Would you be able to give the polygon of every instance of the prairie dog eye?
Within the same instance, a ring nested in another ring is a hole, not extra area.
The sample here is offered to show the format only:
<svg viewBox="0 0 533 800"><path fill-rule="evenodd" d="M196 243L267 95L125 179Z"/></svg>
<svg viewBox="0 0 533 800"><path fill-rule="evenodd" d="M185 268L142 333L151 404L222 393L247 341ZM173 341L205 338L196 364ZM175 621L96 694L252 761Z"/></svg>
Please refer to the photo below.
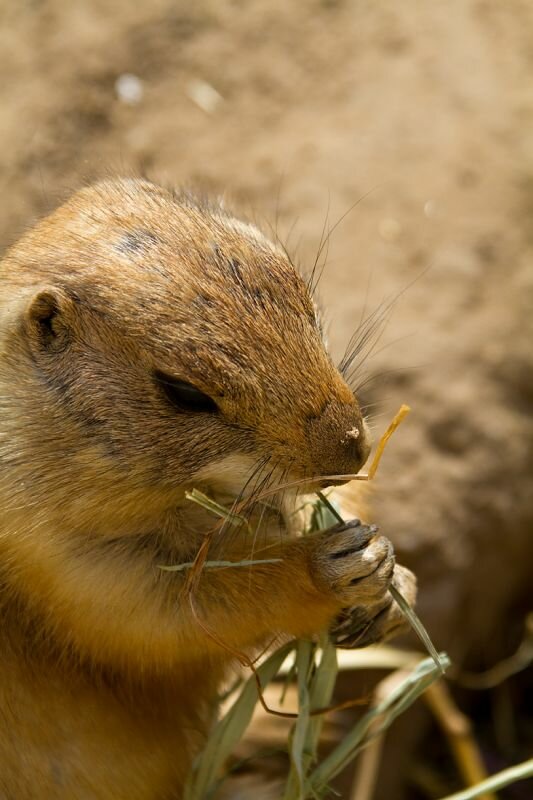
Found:
<svg viewBox="0 0 533 800"><path fill-rule="evenodd" d="M159 371L155 371L154 376L157 384L161 389L166 398L176 411L180 412L209 413L214 413L218 411L218 407L213 399L198 389L191 383L175 378Z"/></svg>

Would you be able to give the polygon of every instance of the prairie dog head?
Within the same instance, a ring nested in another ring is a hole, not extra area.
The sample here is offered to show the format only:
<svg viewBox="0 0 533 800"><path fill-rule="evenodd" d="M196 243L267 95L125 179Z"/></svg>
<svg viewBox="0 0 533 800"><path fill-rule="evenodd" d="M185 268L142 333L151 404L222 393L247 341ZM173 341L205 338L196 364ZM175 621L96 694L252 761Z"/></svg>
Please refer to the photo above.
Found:
<svg viewBox="0 0 533 800"><path fill-rule="evenodd" d="M115 506L123 512L152 503L170 503L185 486L238 482L234 490L259 462L285 480L312 479L319 475L357 473L369 454L368 434L356 398L330 360L323 342L315 307L304 282L283 252L252 226L240 222L219 209L199 206L143 180L109 181L81 191L29 233L7 255L0 268L0 402L6 413L0 428L0 463L20 479L18 491L58 497L66 509L82 504L86 514Z"/></svg>

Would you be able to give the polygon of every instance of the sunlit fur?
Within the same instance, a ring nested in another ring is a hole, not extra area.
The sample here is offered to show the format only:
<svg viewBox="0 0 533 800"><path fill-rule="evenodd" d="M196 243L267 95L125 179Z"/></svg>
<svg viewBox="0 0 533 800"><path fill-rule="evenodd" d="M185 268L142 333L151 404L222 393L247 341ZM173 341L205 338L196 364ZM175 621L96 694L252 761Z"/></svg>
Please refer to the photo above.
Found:
<svg viewBox="0 0 533 800"><path fill-rule="evenodd" d="M199 627L181 593L185 573L162 572L158 566L192 561L205 536L218 520L184 496L193 486L229 505L248 479L243 498L286 481L357 471L369 452L357 401L326 353L306 286L282 252L253 227L239 223L216 208L202 207L144 181L123 180L84 189L20 240L0 266L0 562L2 627L0 649L0 795L18 800L85 799L169 800L180 797L183 780L215 714L217 691L232 657ZM214 552L230 559L267 557L280 560L251 569L204 570L194 601L202 619L231 649L250 652L276 635L311 635L327 627L347 600L321 579L323 540L288 537L282 513L256 504L252 519L260 525L252 539L245 528L226 530L214 538ZM218 414L180 413L171 407L154 378L154 369L191 383L218 403ZM356 427L360 438L345 436Z"/></svg>

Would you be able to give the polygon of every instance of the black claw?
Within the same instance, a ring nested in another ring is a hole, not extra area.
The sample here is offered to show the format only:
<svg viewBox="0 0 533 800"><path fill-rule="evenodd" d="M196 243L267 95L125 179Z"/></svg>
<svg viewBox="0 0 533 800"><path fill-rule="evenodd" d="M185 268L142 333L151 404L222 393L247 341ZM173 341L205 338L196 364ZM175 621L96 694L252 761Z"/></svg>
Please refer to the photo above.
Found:
<svg viewBox="0 0 533 800"><path fill-rule="evenodd" d="M370 619L366 610L364 607L354 607L341 612L330 631L333 640L350 638L364 630L369 623Z"/></svg>
<svg viewBox="0 0 533 800"><path fill-rule="evenodd" d="M382 622L387 614L392 603L392 597L373 617L368 609L362 606L353 607L344 611L339 615L335 624L330 631L330 636L334 644L339 648L348 649L362 648L381 640L382 636L381 631L383 627Z"/></svg>
<svg viewBox="0 0 533 800"><path fill-rule="evenodd" d="M353 527L357 527L361 526L361 521L358 519L354 519L339 523L332 528L333 532L342 532L347 530Z"/></svg>
<svg viewBox="0 0 533 800"><path fill-rule="evenodd" d="M354 519L339 523L331 529L336 532L341 532L346 531L352 528L356 528L361 527L370 530L373 534L377 532L380 528L375 524L369 524L371 525L363 524L360 519L354 518Z"/></svg>
<svg viewBox="0 0 533 800"><path fill-rule="evenodd" d="M377 530L377 526L369 526L358 523L356 532L355 530L353 543L349 547L331 554L329 558L336 559L348 556L365 549ZM351 526L349 525L339 530L334 529L334 532L342 532L345 530L349 530Z"/></svg>
<svg viewBox="0 0 533 800"><path fill-rule="evenodd" d="M341 649L361 649L376 643L380 641L380 637L373 634L369 631L354 638L345 639L335 644Z"/></svg>

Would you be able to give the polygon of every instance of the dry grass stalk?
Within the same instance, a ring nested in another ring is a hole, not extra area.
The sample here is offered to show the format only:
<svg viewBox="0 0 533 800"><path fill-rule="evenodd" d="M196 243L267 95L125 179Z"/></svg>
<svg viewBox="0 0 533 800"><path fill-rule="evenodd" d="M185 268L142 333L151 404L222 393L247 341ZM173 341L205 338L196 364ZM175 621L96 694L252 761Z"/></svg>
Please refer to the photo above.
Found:
<svg viewBox="0 0 533 800"><path fill-rule="evenodd" d="M466 785L472 787L477 785L488 777L482 758L480 750L474 737L470 720L457 707L444 681L438 681L428 688L424 696L425 701L447 737L453 756ZM480 800L497 800L493 793L479 794Z"/></svg>
<svg viewBox="0 0 533 800"><path fill-rule="evenodd" d="M447 737L453 756L467 787L475 787L488 778L477 742L473 734L471 722L456 706L445 683L441 680L434 683L426 689L423 698ZM373 740L367 749L363 751L351 794L351 800L373 800L384 740L383 734ZM379 683L375 691L375 699L378 703L407 673L401 669L388 676ZM492 792L478 795L481 800L498 800Z"/></svg>

